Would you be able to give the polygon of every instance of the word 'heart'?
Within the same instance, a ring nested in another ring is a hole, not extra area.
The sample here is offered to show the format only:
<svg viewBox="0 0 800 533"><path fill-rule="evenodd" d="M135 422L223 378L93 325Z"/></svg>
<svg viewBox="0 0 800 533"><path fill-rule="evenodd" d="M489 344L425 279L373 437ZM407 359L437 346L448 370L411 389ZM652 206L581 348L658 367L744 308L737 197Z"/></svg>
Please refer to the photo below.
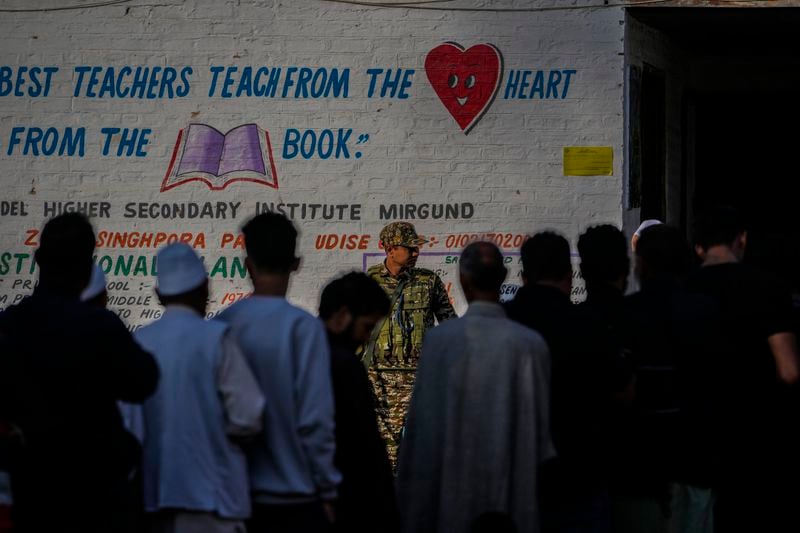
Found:
<svg viewBox="0 0 800 533"><path fill-rule="evenodd" d="M433 88L446 108L466 134L475 126L492 103L500 85L502 70L502 54L493 44L479 44L466 49L457 43L447 42L432 49L428 54L425 61L426 74Z"/></svg>

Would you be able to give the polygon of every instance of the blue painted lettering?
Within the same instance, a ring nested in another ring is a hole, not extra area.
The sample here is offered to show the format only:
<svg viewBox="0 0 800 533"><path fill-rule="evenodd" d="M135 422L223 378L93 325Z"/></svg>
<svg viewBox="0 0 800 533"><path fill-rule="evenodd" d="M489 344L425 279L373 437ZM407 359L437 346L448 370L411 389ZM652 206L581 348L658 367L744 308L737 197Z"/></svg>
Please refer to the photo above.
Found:
<svg viewBox="0 0 800 533"><path fill-rule="evenodd" d="M326 86L324 97L328 97L331 87L333 90L333 96L336 98L342 97L347 99L349 95L349 77L350 69L348 68L343 69L340 76L339 70L335 68L331 70L330 81Z"/></svg>
<svg viewBox="0 0 800 533"><path fill-rule="evenodd" d="M91 70L91 67L87 66L76 66L73 70L78 76L74 86L73 97L79 97L81 93L81 89L83 82L85 74Z"/></svg>
<svg viewBox="0 0 800 533"><path fill-rule="evenodd" d="M25 92L18 90L25 82L21 78L25 67L20 67L17 74L17 81L14 93L17 96L27 96L31 97L48 96L51 84L52 74L58 71L58 67L31 67L27 70L29 74L30 85ZM39 77L44 72L44 83ZM0 88L0 95L2 95L2 90ZM0 75L1 80L3 75Z"/></svg>
<svg viewBox="0 0 800 533"><path fill-rule="evenodd" d="M190 85L189 76L194 73L192 67L182 67L180 74L181 81L181 85L176 88L176 95L179 97L184 97L188 95L190 90Z"/></svg>
<svg viewBox="0 0 800 533"><path fill-rule="evenodd" d="M274 68L270 71L269 79L266 90L264 92L264 96L268 96L271 98L273 98L278 90L278 83L281 78L281 71L280 67Z"/></svg>
<svg viewBox="0 0 800 533"><path fill-rule="evenodd" d="M134 80L131 87L131 97L139 98L140 99L144 97L145 90L147 81L147 69L137 68L134 74Z"/></svg>
<svg viewBox="0 0 800 533"><path fill-rule="evenodd" d="M333 152L334 146L334 138L333 133L330 129L325 129L320 133L319 140L319 157L322 159L328 159Z"/></svg>
<svg viewBox="0 0 800 533"><path fill-rule="evenodd" d="M25 131L25 127L14 127L11 132L8 144L7 155L12 155L15 146L21 143L20 142L19 135Z"/></svg>
<svg viewBox="0 0 800 533"><path fill-rule="evenodd" d="M188 95L190 87L189 77L192 73L192 67L183 67L179 74L177 69L173 67L136 67L124 66L118 69L114 67L90 66L74 66L75 80L73 91L73 97L102 98L130 98L147 99L183 97Z"/></svg>
<svg viewBox="0 0 800 533"><path fill-rule="evenodd" d="M41 84L38 79L38 75L42 70L38 67L31 67L29 71L30 73L30 78L31 84L36 88L28 88L28 95L31 95L32 92L37 94L41 92Z"/></svg>
<svg viewBox="0 0 800 533"><path fill-rule="evenodd" d="M56 149L58 138L58 131L54 128L48 128L45 133L42 140L42 151L43 155L48 156L52 155Z"/></svg>
<svg viewBox="0 0 800 533"><path fill-rule="evenodd" d="M329 129L322 130L319 134L314 130L305 130L301 133L298 129L288 128L284 140L283 159L293 159L299 155L304 159L309 159L316 157L325 160L330 158L339 159L350 159L350 152L347 145L353 130L341 128L335 133Z"/></svg>
<svg viewBox="0 0 800 533"><path fill-rule="evenodd" d="M115 76L113 67L109 67L106 71L100 89L99 93L99 97L102 98L107 94L114 96L116 87L114 80Z"/></svg>
<svg viewBox="0 0 800 533"><path fill-rule="evenodd" d="M403 77L400 86L398 94L398 99L405 99L409 98L409 94L406 91L406 89L410 88L412 84L411 79L415 72L415 69L408 69L403 72Z"/></svg>
<svg viewBox="0 0 800 533"><path fill-rule="evenodd" d="M519 85L520 71L510 70L507 80L504 97L504 99L514 98Z"/></svg>
<svg viewBox="0 0 800 533"><path fill-rule="evenodd" d="M529 98L533 99L534 94L538 94L539 99L544 98L544 72L540 70L536 72L536 73Z"/></svg>
<svg viewBox="0 0 800 533"><path fill-rule="evenodd" d="M552 98L558 98L558 94L557 87L561 80L562 76L560 71L556 70L550 72L547 89L546 98L550 98L552 94Z"/></svg>
<svg viewBox="0 0 800 533"><path fill-rule="evenodd" d="M283 157L285 159L293 159L299 152L298 142L300 138L300 134L298 130L294 128L290 128L286 130L284 142Z"/></svg>
<svg viewBox="0 0 800 533"><path fill-rule="evenodd" d="M507 100L514 97L517 93L517 89L519 88L519 71L510 70L508 74L506 81L506 91L503 97Z"/></svg>
<svg viewBox="0 0 800 533"><path fill-rule="evenodd" d="M326 91L326 85L327 73L326 69L318 69L314 74L313 78L311 82L311 96L314 98L318 98L322 96L327 96Z"/></svg>
<svg viewBox="0 0 800 533"><path fill-rule="evenodd" d="M577 71L572 69L546 71L542 70L510 70L507 77L504 94L504 99L563 99L567 97L571 78ZM533 81L529 82L532 76Z"/></svg>
<svg viewBox="0 0 800 533"><path fill-rule="evenodd" d="M31 155L38 156L39 154L39 143L43 135L43 130L39 128L29 128L28 133L23 151L23 155L28 155L30 147Z"/></svg>
<svg viewBox="0 0 800 533"><path fill-rule="evenodd" d="M17 82L14 89L14 96L23 96L26 94L20 88L25 84L25 80L23 75L29 68L25 66L18 67Z"/></svg>
<svg viewBox="0 0 800 533"><path fill-rule="evenodd" d="M230 87L234 84L234 80L231 74L237 72L238 68L234 66L232 67L228 67L222 89L221 94L222 98L229 98L233 96L230 92Z"/></svg>
<svg viewBox="0 0 800 533"><path fill-rule="evenodd" d="M21 155L43 156L60 155L84 157L85 152L85 127L78 128L66 127L61 131L54 127L46 128L17 126L12 128L7 145L6 155L10 156L20 152L16 149L21 146Z"/></svg>
<svg viewBox="0 0 800 533"><path fill-rule="evenodd" d="M163 69L159 66L157 66L152 68L149 81L147 92L147 99L156 99L156 94L154 90L159 82L158 73Z"/></svg>
<svg viewBox="0 0 800 533"><path fill-rule="evenodd" d="M315 68L291 66L285 70L285 77L281 77L284 71L279 67L258 67L246 66L241 68L233 66L228 67L210 66L211 78L208 96L225 98L256 97L275 97L279 91L282 98L295 98L299 99L331 97L337 98L349 96L349 69L325 68L326 67ZM407 74L401 83L401 97L406 97L404 89L411 85Z"/></svg>
<svg viewBox="0 0 800 533"><path fill-rule="evenodd" d="M94 87L99 84L99 80L97 76L102 70L102 67L96 66L92 67L88 83L86 88L85 97L92 98L96 97L96 93L94 91Z"/></svg>
<svg viewBox="0 0 800 533"><path fill-rule="evenodd" d="M106 127L101 129L101 133L105 136L102 153L105 156L109 155L112 140L119 134L119 140L116 152L116 157L130 157L135 155L137 157L146 157L147 155L143 148L149 143L148 136L152 133L151 129L147 128L140 130L136 128L131 129L127 128Z"/></svg>
<svg viewBox="0 0 800 533"><path fill-rule="evenodd" d="M351 156L350 155L346 144L350 137L352 133L352 129L343 130L341 127L338 131L338 133L335 158L338 159L341 157L347 159Z"/></svg>
<svg viewBox="0 0 800 533"><path fill-rule="evenodd" d="M268 84L265 90L265 96L274 97L276 93L281 73L281 68L273 68L270 73Z"/></svg>
<svg viewBox="0 0 800 533"><path fill-rule="evenodd" d="M565 77L562 94L561 97L562 99L566 98L571 78L577 71L573 69L568 70L562 70Z"/></svg>
<svg viewBox="0 0 800 533"><path fill-rule="evenodd" d="M13 73L12 69L7 66L2 66L0 69L0 96L7 96L11 92L13 85L11 81L11 77Z"/></svg>
<svg viewBox="0 0 800 533"><path fill-rule="evenodd" d="M109 153L112 136L118 134L120 130L120 128L107 127L102 129L101 133L106 135L105 140L103 144L102 155L106 157Z"/></svg>
<svg viewBox="0 0 800 533"><path fill-rule="evenodd" d="M370 83L368 88L367 97L371 98L373 97L377 82L377 76L383 72L383 69L377 68L372 68L367 70L367 73L370 77Z"/></svg>
<svg viewBox="0 0 800 533"><path fill-rule="evenodd" d="M309 159L313 156L316 143L316 133L312 130L307 130L303 133L300 145L301 156L305 159Z"/></svg>
<svg viewBox="0 0 800 533"><path fill-rule="evenodd" d="M525 90L529 85L529 79L532 73L531 71L524 71L521 82L520 83L520 88L519 93L521 98L523 94L524 94Z"/></svg>
<svg viewBox="0 0 800 533"><path fill-rule="evenodd" d="M130 67L126 66L121 68L119 74L117 78L116 86L116 90L118 97L123 98L127 96L130 91L129 87L122 88L122 82L124 78L131 75L132 71Z"/></svg>
<svg viewBox="0 0 800 533"><path fill-rule="evenodd" d="M261 67L257 69L257 70L253 79L253 94L260 97L265 96L266 92L266 86L262 84L261 76L268 76L270 71L267 67Z"/></svg>
<svg viewBox="0 0 800 533"><path fill-rule="evenodd" d="M284 87L282 93L282 97L285 98L287 97L289 88L294 85L293 74L298 71L297 67L289 67L286 74L286 78L284 82Z"/></svg>
<svg viewBox="0 0 800 533"><path fill-rule="evenodd" d="M412 69L405 70L401 69L397 69L396 74L392 75L392 69L383 70L385 69L374 68L366 70L370 78L370 83L367 94L368 99L374 96L379 75L383 74L380 93L381 98L388 96L392 98L406 99L410 96L405 90L412 86L411 78L416 71Z"/></svg>
<svg viewBox="0 0 800 533"><path fill-rule="evenodd" d="M241 78L240 78L236 93L236 98L240 97L243 93L247 96L252 96L252 67L247 66L243 68Z"/></svg>
<svg viewBox="0 0 800 533"><path fill-rule="evenodd" d="M312 70L308 68L304 67L300 69L300 74L297 82L297 86L295 92L295 98L299 98L302 93L302 98L308 98L308 94L307 85L311 79L312 75Z"/></svg>
<svg viewBox="0 0 800 533"><path fill-rule="evenodd" d="M211 84L210 82L208 97L213 97L216 89L217 81L219 74L223 71L224 67L220 66L211 66L209 70L212 74Z"/></svg>
<svg viewBox="0 0 800 533"><path fill-rule="evenodd" d="M164 98L165 92L168 94L168 98L172 99L174 97L173 84L177 77L177 72L174 68L168 67L164 69L164 70L158 94L158 98Z"/></svg>

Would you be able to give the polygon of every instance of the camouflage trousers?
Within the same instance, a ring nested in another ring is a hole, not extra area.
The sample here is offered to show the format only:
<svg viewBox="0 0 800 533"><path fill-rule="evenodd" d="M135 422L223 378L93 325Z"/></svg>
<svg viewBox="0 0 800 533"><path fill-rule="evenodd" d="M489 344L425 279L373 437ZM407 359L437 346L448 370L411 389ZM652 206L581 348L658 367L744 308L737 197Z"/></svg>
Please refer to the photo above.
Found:
<svg viewBox="0 0 800 533"><path fill-rule="evenodd" d="M415 369L377 369L370 367L368 371L377 402L377 413L380 432L386 444L392 468L396 471L398 453L415 379Z"/></svg>

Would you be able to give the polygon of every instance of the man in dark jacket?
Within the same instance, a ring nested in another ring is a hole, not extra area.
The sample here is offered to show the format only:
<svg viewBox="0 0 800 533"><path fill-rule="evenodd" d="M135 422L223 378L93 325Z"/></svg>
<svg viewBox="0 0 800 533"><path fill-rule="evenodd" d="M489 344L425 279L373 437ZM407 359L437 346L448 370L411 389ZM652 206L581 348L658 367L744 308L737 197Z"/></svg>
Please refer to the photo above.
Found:
<svg viewBox="0 0 800 533"><path fill-rule="evenodd" d="M320 305L320 318L325 322L331 349L331 367L335 407L336 446L335 465L343 476L338 491L335 531L346 532L394 533L399 526L391 469L385 444L378 429L374 395L364 367L355 353L356 349L369 340L372 330L379 325L389 311L389 300L382 288L367 275L353 272L333 281L323 290Z"/></svg>
<svg viewBox="0 0 800 533"><path fill-rule="evenodd" d="M572 271L569 245L565 238L552 232L542 232L533 236L522 246L523 278L524 285L506 308L509 317L539 332L548 344L552 357L552 433L558 456L544 473L543 531L610 531L610 517L608 489L608 473L604 470L608 462L609 424L617 393L625 388L628 377L619 357L602 326L590 319L590 315L570 302Z"/></svg>
<svg viewBox="0 0 800 533"><path fill-rule="evenodd" d="M82 304L78 297L89 282L95 238L91 225L83 215L72 213L56 217L45 225L35 257L40 271L39 284L31 296L0 314L0 332L4 348L0 358L0 416L16 427L21 445L10 462L15 526L22 532L52 532L113 533L127 531L127 479L138 453L134 438L124 430L116 401L141 402L154 391L158 381L158 369L152 357L137 345L121 321L111 311Z"/></svg>
<svg viewBox="0 0 800 533"><path fill-rule="evenodd" d="M713 451L714 424L711 417L709 397L715 380L714 358L718 308L711 298L687 292L683 287L691 265L689 247L681 231L671 226L659 225L642 230L636 249L636 271L641 290L625 298L621 338L636 373L636 397L628 424L622 429L619 447L622 452L621 476L629 506L654 510L647 515L640 513L635 516L641 524L642 516L649 516L662 526L669 522L678 531L709 532L713 530L713 494L711 489L716 468ZM653 530L659 529L652 522L647 525Z"/></svg>
<svg viewBox="0 0 800 533"><path fill-rule="evenodd" d="M797 479L791 467L797 452L792 446L789 431L796 423L796 412L787 411L787 395L800 383L800 362L792 321L790 292L777 285L772 277L743 263L747 246L746 226L740 214L732 208L719 207L698 216L694 247L703 265L689 280L689 289L712 298L721 309L720 332L715 341L717 357L714 367L715 379L711 393L721 474L719 478L719 496L715 509L715 531L798 531L796 505Z"/></svg>
<svg viewBox="0 0 800 533"><path fill-rule="evenodd" d="M613 225L602 224L589 227L578 239L578 246L581 274L585 282L587 295L586 301L581 304L598 321L608 328L613 337L617 338L620 319L630 266L627 241L623 233Z"/></svg>

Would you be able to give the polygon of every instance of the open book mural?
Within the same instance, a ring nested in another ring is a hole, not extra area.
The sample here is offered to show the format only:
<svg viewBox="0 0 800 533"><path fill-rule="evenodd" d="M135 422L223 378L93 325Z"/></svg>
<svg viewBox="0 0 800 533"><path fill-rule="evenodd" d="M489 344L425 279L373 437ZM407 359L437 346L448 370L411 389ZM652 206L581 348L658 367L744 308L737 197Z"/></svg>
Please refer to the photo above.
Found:
<svg viewBox="0 0 800 533"><path fill-rule="evenodd" d="M256 124L245 124L232 129L224 134L212 127L205 124L192 123L185 129L180 129L168 170L161 187L162 193L191 181L202 181L212 190L222 190L230 183L238 181L257 183L277 189L278 181L268 132L259 128Z"/></svg>

